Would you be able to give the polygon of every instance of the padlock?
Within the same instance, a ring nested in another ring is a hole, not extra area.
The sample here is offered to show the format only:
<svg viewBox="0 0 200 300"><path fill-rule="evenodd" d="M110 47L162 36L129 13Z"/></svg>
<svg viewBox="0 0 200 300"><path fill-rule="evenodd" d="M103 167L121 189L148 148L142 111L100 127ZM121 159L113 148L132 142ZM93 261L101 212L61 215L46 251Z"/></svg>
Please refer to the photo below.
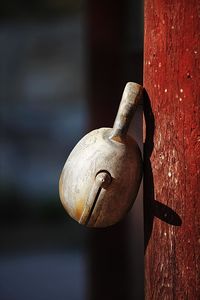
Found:
<svg viewBox="0 0 200 300"><path fill-rule="evenodd" d="M59 191L62 204L70 216L81 224L91 227L106 227L114 224L120 221L132 207L138 192L142 176L142 158L140 149L136 142L127 132L135 110L139 102L141 103L143 87L138 84L130 82L126 85L123 93L122 98L114 124L113 128L102 128L91 131L81 139L72 151L67 160L62 171L59 183Z"/></svg>

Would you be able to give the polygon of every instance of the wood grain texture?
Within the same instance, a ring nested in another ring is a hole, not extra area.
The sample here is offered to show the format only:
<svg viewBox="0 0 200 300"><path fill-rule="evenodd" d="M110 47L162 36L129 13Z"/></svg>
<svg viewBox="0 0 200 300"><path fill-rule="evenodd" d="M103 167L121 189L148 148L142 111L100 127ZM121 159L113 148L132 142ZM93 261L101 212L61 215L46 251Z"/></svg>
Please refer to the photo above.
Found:
<svg viewBox="0 0 200 300"><path fill-rule="evenodd" d="M139 104L142 104L142 100L143 88L142 86L136 83L130 82L128 82L125 87L120 104L116 118L114 123L113 130L112 139L120 138L121 139L125 138L127 133L134 114Z"/></svg>
<svg viewBox="0 0 200 300"><path fill-rule="evenodd" d="M200 299L200 182L199 178L200 170L200 82L200 2L196 0L167 1L153 0L145 0L144 78L144 86L147 92L145 103L145 112L147 135L145 146L145 167L144 190L146 251L145 258L145 296L147 300L168 299L186 299L193 300Z"/></svg>
<svg viewBox="0 0 200 300"><path fill-rule="evenodd" d="M63 168L59 182L59 192L61 201L64 207L71 217L78 221L81 224L91 227L105 227L110 226L120 221L131 207L136 198L139 188L142 176L142 156L139 147L133 138L127 134L128 129L134 113L138 104L142 101L142 93L143 89L141 85L132 82L128 82L125 87L113 128L102 128L94 130L83 137L74 148L70 154Z"/></svg>
<svg viewBox="0 0 200 300"><path fill-rule="evenodd" d="M140 185L142 174L142 161L140 149L134 139L128 135L120 142L111 139L112 128L101 128L92 131L83 137L71 152L66 162L62 171L59 183L59 189L61 201L64 207L70 216L82 224L91 227L105 227L113 225L121 220L132 206L137 194ZM111 177L111 182L109 186L101 189L99 194L99 189L96 181L97 175L101 172L108 173Z"/></svg>

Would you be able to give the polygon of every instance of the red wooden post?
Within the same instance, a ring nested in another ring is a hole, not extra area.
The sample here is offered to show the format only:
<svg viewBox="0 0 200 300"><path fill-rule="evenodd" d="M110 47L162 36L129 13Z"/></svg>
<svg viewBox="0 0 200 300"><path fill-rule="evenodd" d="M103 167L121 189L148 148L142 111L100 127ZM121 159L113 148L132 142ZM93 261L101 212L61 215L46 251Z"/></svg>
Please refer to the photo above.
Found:
<svg viewBox="0 0 200 300"><path fill-rule="evenodd" d="M147 245L145 259L145 292L147 300L154 299L186 299L193 300L200 299L200 184L199 180L200 170L200 89L200 2L196 0L183 0L179 1L165 0L145 0L144 85L148 95L145 100L145 114L147 130L147 135L145 147L145 175L144 184L145 218L145 236Z"/></svg>

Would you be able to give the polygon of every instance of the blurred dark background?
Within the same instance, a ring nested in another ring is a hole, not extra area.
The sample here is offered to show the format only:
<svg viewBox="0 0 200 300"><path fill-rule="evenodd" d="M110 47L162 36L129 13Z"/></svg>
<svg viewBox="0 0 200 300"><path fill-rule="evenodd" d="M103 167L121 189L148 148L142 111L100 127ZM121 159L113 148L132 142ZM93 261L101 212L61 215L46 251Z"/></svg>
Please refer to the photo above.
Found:
<svg viewBox="0 0 200 300"><path fill-rule="evenodd" d="M0 146L0 189L1 193L0 208L0 300L49 299L69 300L104 299L143 299L143 231L142 208L142 188L130 214L120 223L108 229L86 229L68 217L59 201L58 182L61 170L67 157L74 146L83 135L94 128L112 126L126 81L142 82L143 38L143 5L141 1L127 0L114 1L46 0L17 1L11 0L0 2L0 99L1 103L0 120L1 135ZM134 135L142 150L142 113L140 108L135 116L130 132Z"/></svg>

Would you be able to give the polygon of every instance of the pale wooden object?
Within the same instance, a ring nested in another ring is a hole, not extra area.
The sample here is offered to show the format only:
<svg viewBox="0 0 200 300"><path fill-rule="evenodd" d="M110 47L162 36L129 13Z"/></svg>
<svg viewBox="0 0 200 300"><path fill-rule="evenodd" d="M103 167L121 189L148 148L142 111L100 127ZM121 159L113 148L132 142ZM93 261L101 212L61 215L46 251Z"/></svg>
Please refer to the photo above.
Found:
<svg viewBox="0 0 200 300"><path fill-rule="evenodd" d="M127 134L128 128L137 104L141 100L142 94L142 86L131 82L126 85L115 122L113 129L109 128L103 128L92 131L82 138L80 142L75 147L71 153L65 164L60 178L59 187L60 197L63 205L69 215L80 223L92 227L104 227L109 226L121 220L131 207L137 195L142 175L142 161L140 149L134 139Z"/></svg>

